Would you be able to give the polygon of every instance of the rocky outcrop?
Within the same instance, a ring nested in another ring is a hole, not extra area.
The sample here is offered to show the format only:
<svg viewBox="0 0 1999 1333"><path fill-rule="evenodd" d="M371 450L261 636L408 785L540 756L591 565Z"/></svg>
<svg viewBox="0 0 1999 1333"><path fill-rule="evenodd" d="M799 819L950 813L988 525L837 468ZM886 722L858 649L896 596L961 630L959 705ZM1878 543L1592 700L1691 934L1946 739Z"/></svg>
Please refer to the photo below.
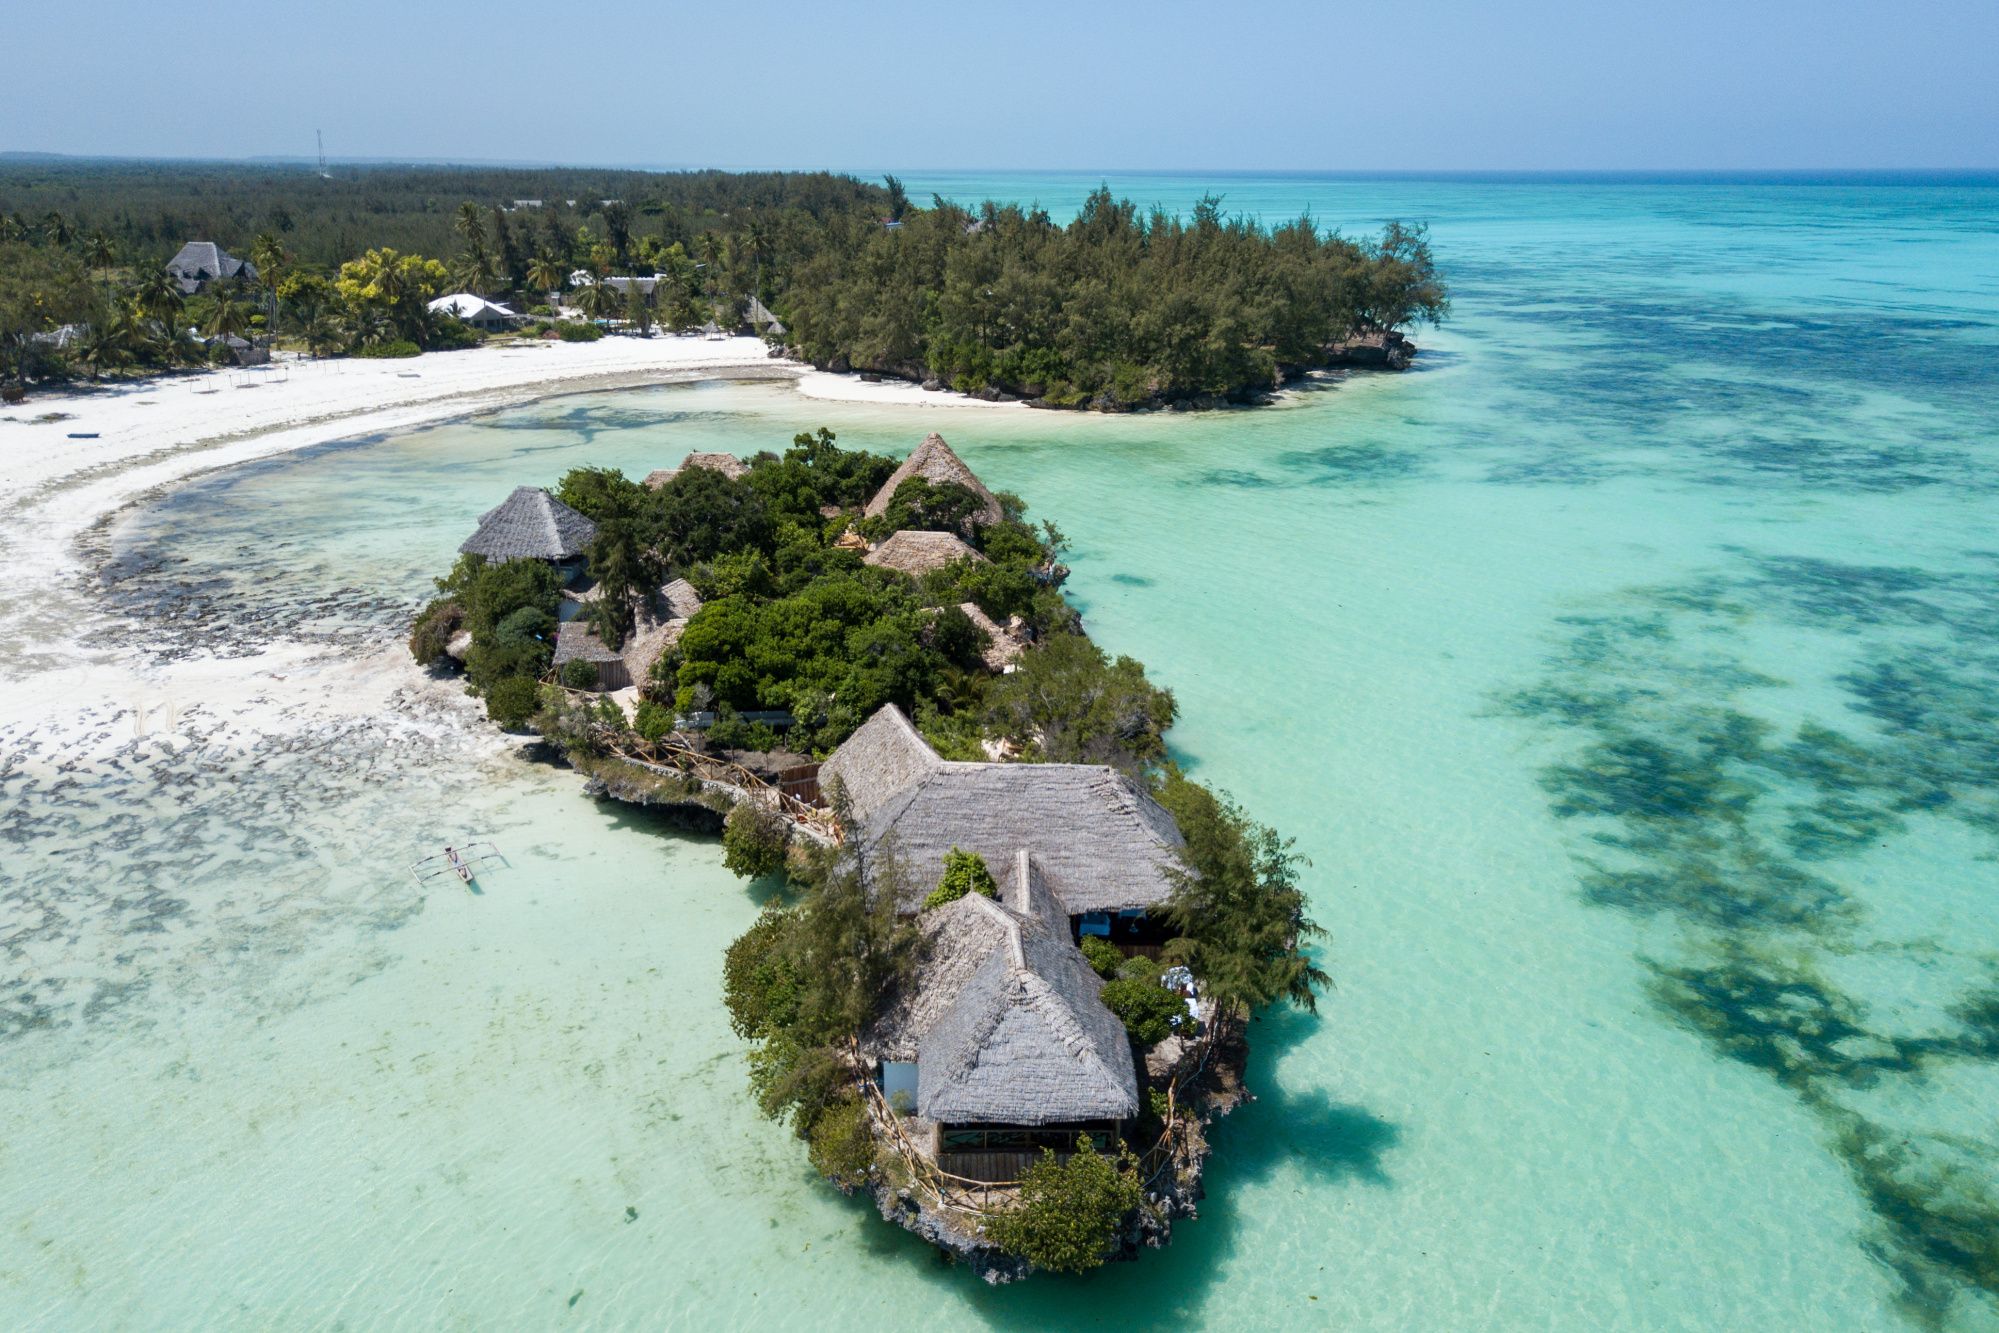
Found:
<svg viewBox="0 0 1999 1333"><path fill-rule="evenodd" d="M1362 335L1334 345L1329 350L1328 366L1384 369L1396 371L1407 370L1419 349L1400 332L1387 331Z"/></svg>

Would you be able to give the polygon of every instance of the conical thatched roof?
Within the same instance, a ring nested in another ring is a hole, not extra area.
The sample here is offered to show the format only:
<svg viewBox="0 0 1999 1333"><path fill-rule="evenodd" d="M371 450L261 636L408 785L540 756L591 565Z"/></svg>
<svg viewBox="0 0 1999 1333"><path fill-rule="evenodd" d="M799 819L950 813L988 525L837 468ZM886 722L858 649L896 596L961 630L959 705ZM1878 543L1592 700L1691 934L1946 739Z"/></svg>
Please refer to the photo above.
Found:
<svg viewBox="0 0 1999 1333"><path fill-rule="evenodd" d="M1136 1078L1125 1029L1098 998L1102 983L1066 935L979 898L972 910L997 916L1004 923L1005 939L989 951L935 1024L919 1039L917 1114L938 1123L1028 1125L1131 1118L1137 1114Z"/></svg>
<svg viewBox="0 0 1999 1333"><path fill-rule="evenodd" d="M900 530L890 535L863 558L863 564L891 569L916 577L963 559L985 562L985 557L953 533L918 530Z"/></svg>
<svg viewBox="0 0 1999 1333"><path fill-rule="evenodd" d="M891 838L904 882L902 910L913 912L942 875L944 856L954 847L979 853L996 870L1009 867L1021 849L1029 851L1046 887L1074 914L1153 907L1171 894L1182 838L1170 815L1143 789L1109 766L946 761L938 757L899 710L886 704L827 760L821 771L822 784L838 778L850 805L848 844L872 854Z"/></svg>
<svg viewBox="0 0 1999 1333"><path fill-rule="evenodd" d="M1000 503L938 433L931 433L910 455L869 502L864 510L865 516L876 516L885 512L898 487L912 476L920 476L933 485L956 483L969 489L981 498L983 506L971 516L971 522L982 526L998 522L1004 516Z"/></svg>
<svg viewBox="0 0 1999 1333"><path fill-rule="evenodd" d="M477 532L460 546L461 553L479 555L492 562L525 558L552 561L571 560L584 554L596 535L596 524L540 488L521 486L500 505L483 515Z"/></svg>

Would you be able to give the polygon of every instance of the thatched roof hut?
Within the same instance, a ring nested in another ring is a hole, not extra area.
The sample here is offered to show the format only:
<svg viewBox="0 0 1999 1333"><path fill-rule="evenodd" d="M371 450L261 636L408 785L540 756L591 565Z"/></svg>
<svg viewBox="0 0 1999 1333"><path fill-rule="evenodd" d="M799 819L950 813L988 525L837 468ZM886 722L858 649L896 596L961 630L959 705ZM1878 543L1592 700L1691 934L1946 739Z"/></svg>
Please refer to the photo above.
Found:
<svg viewBox="0 0 1999 1333"><path fill-rule="evenodd" d="M982 506L970 516L970 522L982 526L998 522L1003 518L1003 511L999 501L937 433L931 433L890 477L865 507L865 516L878 516L886 511L898 487L911 477L920 476L934 486L954 482L968 489L981 498Z"/></svg>
<svg viewBox="0 0 1999 1333"><path fill-rule="evenodd" d="M584 556L596 535L596 524L540 487L519 486L504 502L481 516L479 528L458 550L494 561L528 558L560 563Z"/></svg>
<svg viewBox="0 0 1999 1333"><path fill-rule="evenodd" d="M978 899L1006 922L1006 940L988 953L939 1020L918 1042L917 1114L940 1124L1042 1125L1130 1119L1138 1113L1136 1078L1125 1028L1098 998L1102 983L1066 934Z"/></svg>
<svg viewBox="0 0 1999 1333"><path fill-rule="evenodd" d="M661 587L654 600L655 605L640 612L633 630L625 640L622 656L632 682L641 685L648 680L659 657L676 646L688 622L704 605L698 593L685 579L676 579Z"/></svg>
<svg viewBox="0 0 1999 1333"><path fill-rule="evenodd" d="M916 1113L933 1121L957 1124L1042 1125L1131 1118L1137 1111L1135 1072L1123 1026L1100 1001L1101 981L1069 940L1066 920L1051 899L1036 905L1021 901L1010 882L1003 905L973 894L919 916L920 966L892 998L863 1045L882 1060L913 1062L918 1066ZM1024 852L1012 881L1032 878Z"/></svg>
<svg viewBox="0 0 1999 1333"><path fill-rule="evenodd" d="M862 558L864 564L891 569L915 577L943 568L961 559L985 561L985 557L953 533L916 530L902 530L893 533Z"/></svg>
<svg viewBox="0 0 1999 1333"><path fill-rule="evenodd" d="M885 705L827 760L821 771L822 785L838 779L849 806L848 844L864 853L872 874L887 843L903 875L901 910L913 912L942 876L944 856L955 847L979 853L991 867L1009 867L1024 850L1064 916L1150 908L1172 892L1182 838L1170 815L1134 781L1108 766L947 761L938 756L897 707Z"/></svg>
<svg viewBox="0 0 1999 1333"><path fill-rule="evenodd" d="M988 644L982 655L985 666L996 672L1002 672L1026 651L1028 641L1012 627L1003 627L993 620L974 602L960 603L958 608L988 639Z"/></svg>
<svg viewBox="0 0 1999 1333"><path fill-rule="evenodd" d="M690 468L700 467L719 472L732 479L741 479L750 469L740 458L727 453L694 451L685 456L678 468L654 470L645 477L644 484L649 488L658 489L669 483L682 472Z"/></svg>

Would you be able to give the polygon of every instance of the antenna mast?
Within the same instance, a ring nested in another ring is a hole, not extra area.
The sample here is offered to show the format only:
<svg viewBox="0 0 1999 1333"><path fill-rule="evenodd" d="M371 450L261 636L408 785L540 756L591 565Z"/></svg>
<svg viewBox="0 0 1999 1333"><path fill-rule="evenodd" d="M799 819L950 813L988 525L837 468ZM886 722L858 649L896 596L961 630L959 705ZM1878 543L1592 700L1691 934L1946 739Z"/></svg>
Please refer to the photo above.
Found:
<svg viewBox="0 0 1999 1333"><path fill-rule="evenodd" d="M327 166L323 141L323 131L315 130L318 147L318 173L321 179L331 179Z"/></svg>

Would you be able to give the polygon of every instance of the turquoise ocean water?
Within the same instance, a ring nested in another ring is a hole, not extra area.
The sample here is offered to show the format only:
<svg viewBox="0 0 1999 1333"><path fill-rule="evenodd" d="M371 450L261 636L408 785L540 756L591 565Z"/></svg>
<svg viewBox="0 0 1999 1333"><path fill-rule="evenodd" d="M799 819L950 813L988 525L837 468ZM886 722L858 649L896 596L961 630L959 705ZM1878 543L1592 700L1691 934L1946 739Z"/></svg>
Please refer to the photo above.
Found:
<svg viewBox="0 0 1999 1333"><path fill-rule="evenodd" d="M1179 697L1182 760L1298 840L1336 986L1314 1017L1277 1013L1255 1029L1254 1103L1221 1126L1205 1207L1165 1251L1087 1278L990 1291L810 1178L797 1145L754 1115L717 993L721 949L760 907L707 844L581 797L575 777L510 757L474 759L447 725L316 725L257 747L136 745L109 761L68 762L63 737L0 724L0 1057L0 1320L10 1327L873 1327L918 1316L933 1327L1999 1328L1999 529L1999 181L1512 180L1130 177L1112 187L1178 209L1212 189L1232 208L1367 231L1390 215L1429 221L1457 306L1410 375L1345 379L1251 412L1110 418L1028 412L927 412L808 401L782 384L709 384L560 399L387 441L357 442L207 477L128 515L113 531L107 604L164 651L229 651L231 641L298 637L350 654L389 642L475 517L512 487L591 462L643 472L697 448L752 452L824 423L846 443L899 452L939 428L991 485L1019 491L1075 540L1073 591L1100 643L1140 657ZM479 896L414 890L401 865L459 827L489 829L510 856ZM1036 200L1065 216L1093 177L910 176L911 193Z"/></svg>

